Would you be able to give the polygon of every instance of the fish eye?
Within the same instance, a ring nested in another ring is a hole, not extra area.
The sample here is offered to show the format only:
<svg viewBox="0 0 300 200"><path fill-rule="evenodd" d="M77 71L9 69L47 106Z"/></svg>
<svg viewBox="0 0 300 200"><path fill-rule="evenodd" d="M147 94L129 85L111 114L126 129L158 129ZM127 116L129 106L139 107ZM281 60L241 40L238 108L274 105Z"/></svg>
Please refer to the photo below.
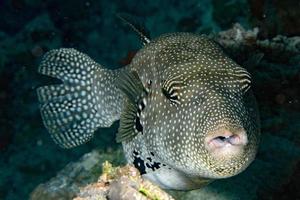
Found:
<svg viewBox="0 0 300 200"><path fill-rule="evenodd" d="M183 83L182 81L177 78L179 77L173 77L173 78L166 80L163 81L162 88L162 92L167 99L169 99L172 105L179 105L180 103L180 98L179 91Z"/></svg>
<svg viewBox="0 0 300 200"><path fill-rule="evenodd" d="M171 103L177 105L175 104L180 104L179 97L178 99L178 94L176 90L169 90L169 91L164 88L162 88L162 92L165 96L165 97L171 101Z"/></svg>
<svg viewBox="0 0 300 200"><path fill-rule="evenodd" d="M235 72L235 76L236 80L239 84L240 85L239 87L240 89L243 93L244 94L250 89L251 85L251 77L250 73L245 70L246 69L241 68L239 69Z"/></svg>
<svg viewBox="0 0 300 200"><path fill-rule="evenodd" d="M242 85L241 89L244 94L251 88L251 82L247 83L246 83Z"/></svg>
<svg viewBox="0 0 300 200"><path fill-rule="evenodd" d="M244 95L251 87L251 77L244 77L244 78L239 80L241 87L240 85L240 89L243 93Z"/></svg>

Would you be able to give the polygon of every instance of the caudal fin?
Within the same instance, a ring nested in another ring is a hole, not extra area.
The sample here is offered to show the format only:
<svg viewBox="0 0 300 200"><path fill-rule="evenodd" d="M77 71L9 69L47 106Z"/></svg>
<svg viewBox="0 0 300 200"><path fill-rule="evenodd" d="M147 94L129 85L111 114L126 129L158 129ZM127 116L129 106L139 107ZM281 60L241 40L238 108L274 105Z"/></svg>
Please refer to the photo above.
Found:
<svg viewBox="0 0 300 200"><path fill-rule="evenodd" d="M50 133L55 142L64 148L71 148L89 141L93 136L95 130L100 127L109 127L115 121L119 119L122 107L123 98L121 92L116 87L114 83L118 71L105 69L95 62L88 56L73 49L63 49L52 50L45 55L39 67L39 73L59 79L64 83L40 87L36 90L39 98L41 113L44 124Z"/></svg>

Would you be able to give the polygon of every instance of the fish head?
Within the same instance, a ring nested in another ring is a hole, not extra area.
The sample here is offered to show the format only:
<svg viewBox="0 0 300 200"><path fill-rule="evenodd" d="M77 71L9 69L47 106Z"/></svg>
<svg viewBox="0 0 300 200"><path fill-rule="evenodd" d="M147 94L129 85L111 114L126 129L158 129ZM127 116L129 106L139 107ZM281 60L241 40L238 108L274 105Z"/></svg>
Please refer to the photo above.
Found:
<svg viewBox="0 0 300 200"><path fill-rule="evenodd" d="M188 70L182 66L177 68L176 74L173 66L172 70L173 74L168 76L155 91L151 108L148 113L149 121L153 121L152 126L148 126L151 133L147 138L149 146L154 147L160 158L169 165L176 169L192 177L202 177L215 179L231 177L241 172L254 160L259 141L259 121L257 108L255 100L251 90L251 78L249 73L229 59L224 67L208 67L198 66L193 63L184 65L188 68Z"/></svg>

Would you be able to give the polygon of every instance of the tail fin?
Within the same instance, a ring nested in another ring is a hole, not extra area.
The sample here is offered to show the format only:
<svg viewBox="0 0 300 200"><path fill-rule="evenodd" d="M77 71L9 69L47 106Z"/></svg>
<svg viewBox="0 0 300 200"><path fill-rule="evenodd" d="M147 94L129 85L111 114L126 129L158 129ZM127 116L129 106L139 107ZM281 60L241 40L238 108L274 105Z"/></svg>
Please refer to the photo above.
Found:
<svg viewBox="0 0 300 200"><path fill-rule="evenodd" d="M50 133L55 142L64 148L71 148L89 141L93 136L95 130L99 127L109 127L114 121L119 119L122 107L123 98L121 92L116 87L114 83L118 70L109 70L103 68L86 55L73 49L62 49L52 50L45 55L39 67L39 73L53 77L62 80L63 84L44 86L37 89L37 92L40 103L41 113L44 124Z"/></svg>

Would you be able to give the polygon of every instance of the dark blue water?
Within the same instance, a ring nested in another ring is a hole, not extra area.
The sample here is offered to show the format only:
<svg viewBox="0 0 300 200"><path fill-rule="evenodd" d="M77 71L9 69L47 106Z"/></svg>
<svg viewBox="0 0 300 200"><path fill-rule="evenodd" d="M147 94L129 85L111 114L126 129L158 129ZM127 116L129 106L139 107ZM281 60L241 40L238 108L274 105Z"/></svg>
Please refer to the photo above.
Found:
<svg viewBox="0 0 300 200"><path fill-rule="evenodd" d="M115 17L116 13L129 13L145 23L153 39L163 33L181 31L209 34L214 33L231 28L234 23L240 23L244 28L249 29L260 27L258 36L262 40L271 38L277 35L294 36L300 36L300 6L299 1L235 0L228 1L224 0L154 1L136 1L132 0L120 1L112 0L108 1L94 0L88 1L60 0L0 0L0 162L0 199L12 200L17 199L27 199L29 194L38 184L46 181L53 176L69 162L77 159L85 153L97 148L104 150L120 148L114 141L118 123L109 128L99 130L93 140L87 144L72 150L64 150L55 145L43 125L38 108L38 103L35 90L38 86L49 82L50 80L37 74L37 66L43 54L51 49L63 47L72 47L86 53L98 62L111 69L121 67L130 60L130 55L141 47L139 39L133 32ZM244 186L253 192L248 195L243 190L240 196L244 199L300 199L300 59L300 55L291 55L290 59L273 58L276 52L269 51L267 58L257 67L250 69L255 81L254 91L259 103L262 123L262 142L258 157L249 170L232 180L231 184L241 184L239 180L244 180L242 184L247 184L248 177L250 185ZM215 183L215 188L222 187L223 182Z"/></svg>

